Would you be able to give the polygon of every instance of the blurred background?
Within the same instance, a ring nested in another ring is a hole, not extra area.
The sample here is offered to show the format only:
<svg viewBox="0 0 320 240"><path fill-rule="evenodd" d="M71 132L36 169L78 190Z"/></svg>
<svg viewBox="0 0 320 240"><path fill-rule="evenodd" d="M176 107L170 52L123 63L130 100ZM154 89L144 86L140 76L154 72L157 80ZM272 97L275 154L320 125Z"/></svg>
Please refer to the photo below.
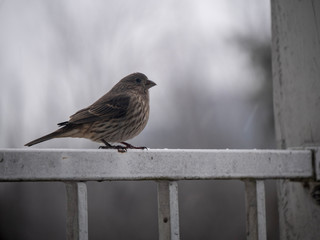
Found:
<svg viewBox="0 0 320 240"><path fill-rule="evenodd" d="M68 120L70 115L94 102L124 76L137 71L144 73L158 85L150 90L151 102L151 115L147 126L141 134L130 142L135 145L146 145L150 148L236 149L275 148L272 101L270 1L240 0L159 1L139 0L130 1L118 0L76 1L66 0L44 1L36 0L24 1L20 0L8 1L2 0L0 7L0 148L24 148L25 143L57 129L57 123ZM157 239L157 205L156 182L88 182L89 239ZM240 181L179 181L181 239L245 239L244 184ZM0 183L0 239L65 239L65 219L66 201L64 183ZM266 185L267 193L267 213L268 239L278 239L278 228L275 183L269 180ZM99 144L81 139L59 139L42 143L31 148L98 148Z"/></svg>

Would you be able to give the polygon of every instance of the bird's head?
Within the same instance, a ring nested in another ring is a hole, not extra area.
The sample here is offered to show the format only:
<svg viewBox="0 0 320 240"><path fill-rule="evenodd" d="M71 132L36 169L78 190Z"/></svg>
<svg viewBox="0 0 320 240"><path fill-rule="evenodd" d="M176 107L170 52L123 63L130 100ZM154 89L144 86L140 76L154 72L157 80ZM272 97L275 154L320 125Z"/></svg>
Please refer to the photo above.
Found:
<svg viewBox="0 0 320 240"><path fill-rule="evenodd" d="M157 84L147 78L147 76L142 73L140 73L136 72L138 73L133 73L127 76L122 79L116 84L114 88L118 88L116 89L121 91L125 90L134 91L142 94L144 93L148 93L148 89L149 89Z"/></svg>

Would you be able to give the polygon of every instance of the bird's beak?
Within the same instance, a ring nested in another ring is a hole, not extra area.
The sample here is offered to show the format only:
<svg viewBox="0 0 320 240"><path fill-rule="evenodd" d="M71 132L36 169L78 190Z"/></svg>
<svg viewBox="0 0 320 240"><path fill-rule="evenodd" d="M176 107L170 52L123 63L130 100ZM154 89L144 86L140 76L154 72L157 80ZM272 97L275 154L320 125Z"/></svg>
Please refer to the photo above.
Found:
<svg viewBox="0 0 320 240"><path fill-rule="evenodd" d="M146 83L146 85L145 85L147 89L151 88L152 87L157 85L157 84L150 80L147 80Z"/></svg>

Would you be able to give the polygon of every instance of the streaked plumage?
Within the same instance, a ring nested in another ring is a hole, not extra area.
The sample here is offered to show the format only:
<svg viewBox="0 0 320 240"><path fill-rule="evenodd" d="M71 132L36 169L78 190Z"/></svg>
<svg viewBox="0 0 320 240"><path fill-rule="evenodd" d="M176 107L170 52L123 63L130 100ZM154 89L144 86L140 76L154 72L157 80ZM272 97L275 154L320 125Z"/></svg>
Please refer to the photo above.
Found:
<svg viewBox="0 0 320 240"><path fill-rule="evenodd" d="M25 144L25 146L30 146L53 138L70 137L86 138L97 142L101 142L105 144L107 148L124 148L120 146L111 146L109 142L115 143L116 142L122 143L128 147L134 147L124 142L136 136L143 130L147 123L149 116L149 93L148 89L156 85L155 83L150 80L142 73L133 73L123 78L107 93L88 107L80 110L71 116L69 120L58 124L61 128L52 133Z"/></svg>

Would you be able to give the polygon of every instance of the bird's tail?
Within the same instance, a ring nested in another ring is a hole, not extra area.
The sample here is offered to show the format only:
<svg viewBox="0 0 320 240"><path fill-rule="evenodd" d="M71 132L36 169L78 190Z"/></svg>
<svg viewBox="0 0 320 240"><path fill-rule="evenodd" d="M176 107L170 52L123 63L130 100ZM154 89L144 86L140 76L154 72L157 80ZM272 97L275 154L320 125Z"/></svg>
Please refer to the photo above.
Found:
<svg viewBox="0 0 320 240"><path fill-rule="evenodd" d="M65 137L69 137L66 133L70 132L71 129L66 126L64 127L59 129L49 134L34 140L30 142L25 144L24 146L29 146L29 147L36 144L49 140L54 138Z"/></svg>

